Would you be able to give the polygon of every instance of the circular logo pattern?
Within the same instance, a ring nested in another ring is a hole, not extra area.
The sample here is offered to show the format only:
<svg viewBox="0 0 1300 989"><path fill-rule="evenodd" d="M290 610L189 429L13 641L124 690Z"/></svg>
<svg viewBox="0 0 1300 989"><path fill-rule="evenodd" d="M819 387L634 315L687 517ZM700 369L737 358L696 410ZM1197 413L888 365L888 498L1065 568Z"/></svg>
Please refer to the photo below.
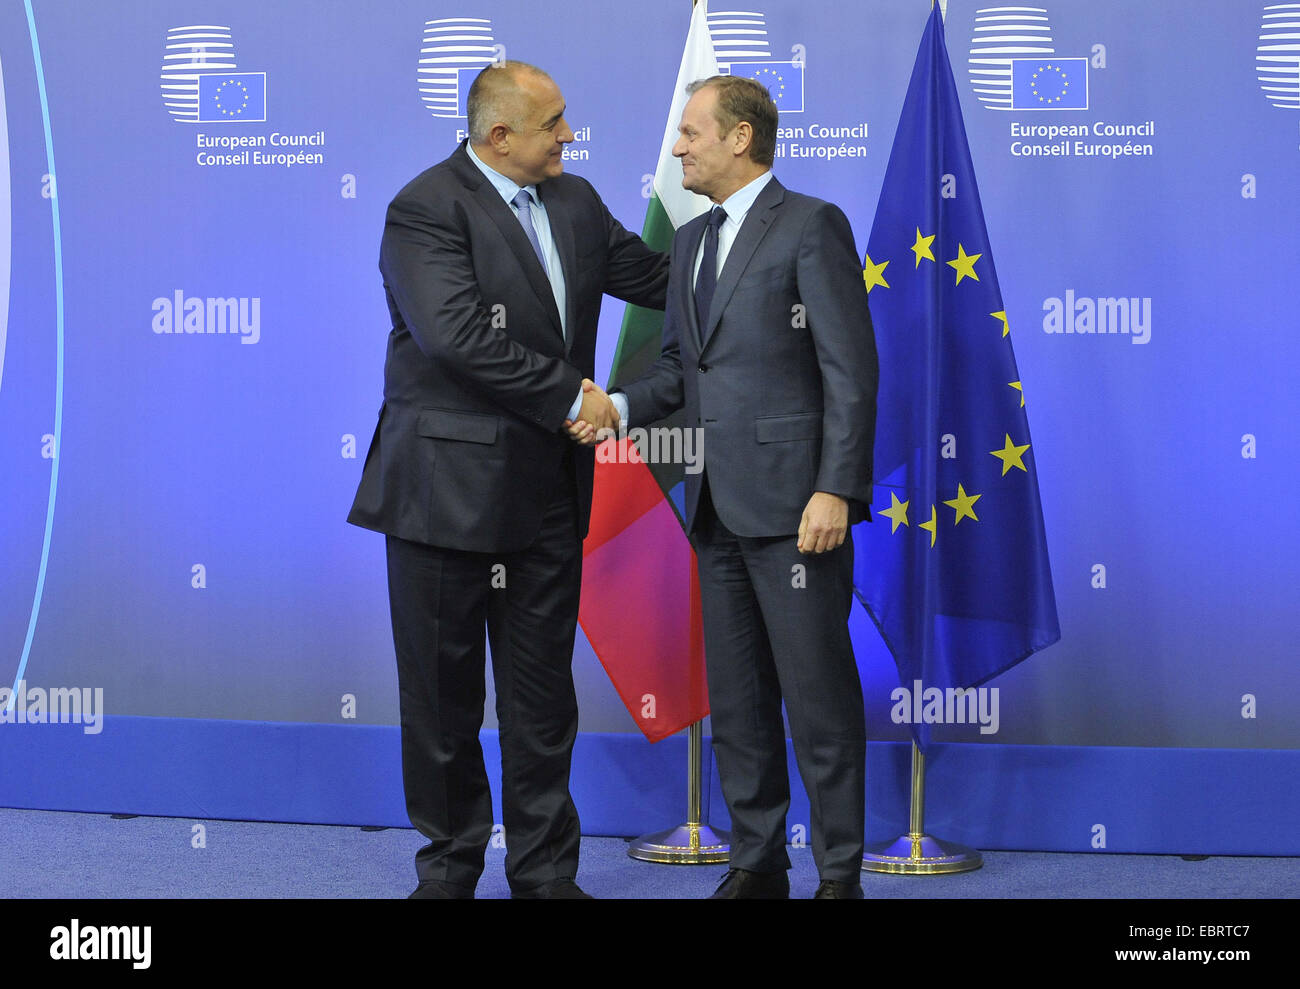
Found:
<svg viewBox="0 0 1300 989"><path fill-rule="evenodd" d="M1059 103L1068 95L1069 81L1068 76L1063 67L1050 64L1046 64L1038 67L1032 76L1030 88L1033 95L1042 103L1048 104Z"/></svg>
<svg viewBox="0 0 1300 989"><path fill-rule="evenodd" d="M751 78L767 87L774 103L780 108L785 94L784 78L777 69L770 67L762 67L753 71Z"/></svg>
<svg viewBox="0 0 1300 989"><path fill-rule="evenodd" d="M247 108L249 92L244 84L234 79L226 79L219 84L212 97L217 109L224 117L238 117Z"/></svg>

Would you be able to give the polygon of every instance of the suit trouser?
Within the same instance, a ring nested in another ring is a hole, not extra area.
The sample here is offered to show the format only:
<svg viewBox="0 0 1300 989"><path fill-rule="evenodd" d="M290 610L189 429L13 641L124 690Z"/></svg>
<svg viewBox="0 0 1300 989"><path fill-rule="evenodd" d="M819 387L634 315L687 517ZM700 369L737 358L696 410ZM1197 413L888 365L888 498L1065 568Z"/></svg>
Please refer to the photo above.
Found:
<svg viewBox="0 0 1300 989"><path fill-rule="evenodd" d="M735 536L716 515L706 479L696 516L696 545L700 579L713 747L731 820L731 866L763 873L789 869L785 829L789 798L785 734L781 705L784 697L797 763L810 802L812 847L820 878L859 882L865 825L865 723L861 686L847 625L851 603L853 559L851 538L834 551L804 556L796 550L797 537L753 538Z"/></svg>
<svg viewBox="0 0 1300 989"><path fill-rule="evenodd" d="M479 738L485 699L484 625L490 639L502 762L502 806L507 848L505 868L512 890L526 890L554 879L576 877L580 836L578 816L569 792L570 759L579 717L571 671L581 577L581 544L576 531L576 500L571 479L546 511L539 534L527 549L510 553L478 553L444 549L387 537L390 602L398 669L404 790L411 823L431 841L415 854L418 880L443 880L473 889L480 876L493 823L491 798Z"/></svg>

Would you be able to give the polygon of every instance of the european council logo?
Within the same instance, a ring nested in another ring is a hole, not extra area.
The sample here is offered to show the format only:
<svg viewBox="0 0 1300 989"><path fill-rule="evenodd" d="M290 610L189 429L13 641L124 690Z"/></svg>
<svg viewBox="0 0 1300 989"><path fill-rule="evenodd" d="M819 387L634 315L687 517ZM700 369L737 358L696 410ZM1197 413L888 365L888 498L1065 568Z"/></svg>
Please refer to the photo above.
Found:
<svg viewBox="0 0 1300 989"><path fill-rule="evenodd" d="M505 47L495 43L490 18L455 17L426 21L418 63L417 78L421 101L436 118L467 118L466 99L471 81L485 66L505 59Z"/></svg>
<svg viewBox="0 0 1300 989"><path fill-rule="evenodd" d="M1273 106L1286 109L1300 109L1300 3L1268 4L1264 9L1256 56L1258 81L1265 96Z"/></svg>
<svg viewBox="0 0 1300 989"><path fill-rule="evenodd" d="M242 121L260 122L266 120L266 73L225 73L199 76L199 122Z"/></svg>
<svg viewBox="0 0 1300 989"><path fill-rule="evenodd" d="M1011 60L1011 77L1012 109L1019 110L1088 109L1088 59L1083 57L1062 58L1050 57L1046 58L1016 58Z"/></svg>
<svg viewBox="0 0 1300 989"><path fill-rule="evenodd" d="M267 119L266 72L239 72L230 27L214 25L189 25L170 29L167 36L161 74L161 90L165 107L175 120L193 123L232 122L263 122Z"/></svg>
<svg viewBox="0 0 1300 989"><path fill-rule="evenodd" d="M1043 7L985 7L976 11L974 31L969 55L968 72L974 94L988 109L1001 110L1022 109L1014 102L1013 81L1014 62L1022 58L1037 59L1055 55L1055 49L1047 10Z"/></svg>
<svg viewBox="0 0 1300 989"><path fill-rule="evenodd" d="M772 59L768 40L764 14L750 11L721 11L708 13L708 25L720 73L755 79L767 88L780 112L804 112L804 64L802 60L781 61Z"/></svg>

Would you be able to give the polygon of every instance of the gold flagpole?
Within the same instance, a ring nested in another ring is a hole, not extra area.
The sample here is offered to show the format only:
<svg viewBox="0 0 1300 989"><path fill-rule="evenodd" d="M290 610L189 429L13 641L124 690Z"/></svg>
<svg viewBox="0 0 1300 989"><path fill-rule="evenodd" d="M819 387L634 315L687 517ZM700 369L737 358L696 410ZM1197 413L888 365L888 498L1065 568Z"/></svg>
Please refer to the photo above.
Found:
<svg viewBox="0 0 1300 989"><path fill-rule="evenodd" d="M912 875L928 875L953 873L976 870L982 866L982 857L978 851L956 843L934 838L924 833L924 756L914 740L912 744L909 832L890 842L869 848L864 855L862 871Z"/></svg>
<svg viewBox="0 0 1300 989"><path fill-rule="evenodd" d="M730 836L727 832L717 831L701 821L702 813L703 774L702 769L703 743L702 720L690 725L688 737L688 803L686 823L664 831L643 836L629 845L628 854L634 859L663 864L696 865L724 863L728 861Z"/></svg>
<svg viewBox="0 0 1300 989"><path fill-rule="evenodd" d="M703 741L702 720L690 725L688 736L687 820L685 824L660 832L645 835L632 842L628 850L629 856L635 859L663 864L715 864L729 861L730 833L715 830L701 820L702 810L703 775L702 771ZM691 0L692 11L697 0Z"/></svg>

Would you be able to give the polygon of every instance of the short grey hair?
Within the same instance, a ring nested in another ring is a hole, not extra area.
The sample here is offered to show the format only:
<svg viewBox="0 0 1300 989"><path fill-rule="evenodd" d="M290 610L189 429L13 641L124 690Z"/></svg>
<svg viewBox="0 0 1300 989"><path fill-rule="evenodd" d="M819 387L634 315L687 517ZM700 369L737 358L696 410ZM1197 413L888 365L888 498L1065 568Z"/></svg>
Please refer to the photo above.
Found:
<svg viewBox="0 0 1300 989"><path fill-rule="evenodd" d="M517 131L523 128L522 109L517 81L522 73L550 77L543 70L524 62L511 60L491 63L475 77L467 97L467 114L469 135L472 143L486 144L491 128L500 122Z"/></svg>

